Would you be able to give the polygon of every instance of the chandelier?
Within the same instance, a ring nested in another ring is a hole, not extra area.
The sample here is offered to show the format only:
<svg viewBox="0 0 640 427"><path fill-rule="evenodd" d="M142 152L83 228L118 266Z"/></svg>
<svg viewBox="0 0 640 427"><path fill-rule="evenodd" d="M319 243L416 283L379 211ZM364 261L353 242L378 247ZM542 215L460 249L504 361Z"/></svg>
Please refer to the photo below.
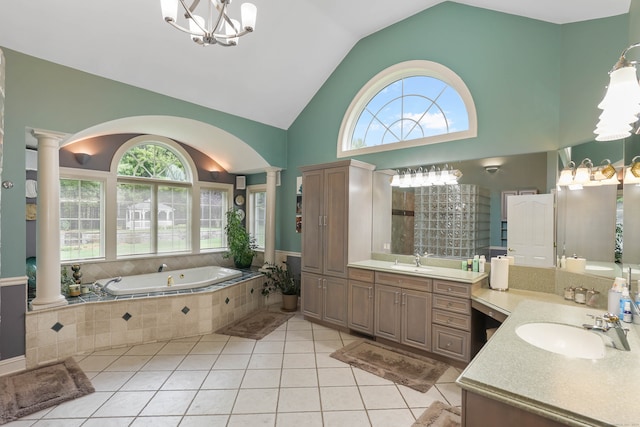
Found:
<svg viewBox="0 0 640 427"><path fill-rule="evenodd" d="M255 27L257 7L251 3L242 3L241 8L241 16L242 26L237 20L230 17L227 10L232 0L204 0L205 4L196 11L201 0L194 0L189 7L185 2L186 0L160 0L162 12L165 21L179 30L189 34L194 42L204 46L214 44L225 46L236 46L240 37L252 32ZM184 10L184 15L187 25L183 26L177 23L179 4Z"/></svg>

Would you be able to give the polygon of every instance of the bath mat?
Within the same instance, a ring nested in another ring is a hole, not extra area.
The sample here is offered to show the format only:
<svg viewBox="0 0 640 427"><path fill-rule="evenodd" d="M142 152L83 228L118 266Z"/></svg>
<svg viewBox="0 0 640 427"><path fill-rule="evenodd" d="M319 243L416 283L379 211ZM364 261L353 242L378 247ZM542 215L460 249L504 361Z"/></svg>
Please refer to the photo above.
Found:
<svg viewBox="0 0 640 427"><path fill-rule="evenodd" d="M79 366L71 357L63 361L38 367L21 372L0 377L0 425L41 410L91 393L95 391L91 383Z"/></svg>
<svg viewBox="0 0 640 427"><path fill-rule="evenodd" d="M411 427L460 427L461 423L461 412L459 408L450 406L439 401L434 401L416 421Z"/></svg>
<svg viewBox="0 0 640 427"><path fill-rule="evenodd" d="M269 334L294 316L294 313L289 313L273 312L264 310L260 310L253 313L216 331L216 333L252 339L259 340Z"/></svg>
<svg viewBox="0 0 640 427"><path fill-rule="evenodd" d="M409 387L421 392L425 392L429 390L443 373L449 368L448 364L430 358L387 346L373 341L361 340L350 344L332 353L331 357L357 367L378 376Z"/></svg>

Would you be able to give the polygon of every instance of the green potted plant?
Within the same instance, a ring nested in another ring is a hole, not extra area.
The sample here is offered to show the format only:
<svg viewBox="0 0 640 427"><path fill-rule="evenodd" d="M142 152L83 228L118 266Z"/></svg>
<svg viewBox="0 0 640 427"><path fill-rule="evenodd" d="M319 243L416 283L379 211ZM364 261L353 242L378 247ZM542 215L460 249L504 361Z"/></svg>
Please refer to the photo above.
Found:
<svg viewBox="0 0 640 427"><path fill-rule="evenodd" d="M265 288L279 290L282 294L282 311L297 311L298 297L300 293L300 284L294 278L291 272L287 267L286 262L283 261L284 266L273 264L268 264L263 270L263 272L269 281L265 284Z"/></svg>
<svg viewBox="0 0 640 427"><path fill-rule="evenodd" d="M224 258L233 258L236 268L248 268L251 266L253 259L256 254L255 250L257 246L255 239L251 236L242 223L242 218L235 209L231 209L226 212L226 218L227 222L224 229L227 237L227 246L228 250L223 254Z"/></svg>

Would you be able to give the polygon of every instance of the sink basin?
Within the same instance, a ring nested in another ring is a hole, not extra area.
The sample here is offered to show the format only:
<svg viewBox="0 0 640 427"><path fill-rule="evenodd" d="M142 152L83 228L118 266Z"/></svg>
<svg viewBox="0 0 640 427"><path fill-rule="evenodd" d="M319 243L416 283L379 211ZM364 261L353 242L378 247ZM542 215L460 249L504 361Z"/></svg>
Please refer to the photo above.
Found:
<svg viewBox="0 0 640 427"><path fill-rule="evenodd" d="M532 345L550 352L576 358L593 359L599 359L605 357L605 346L601 337L582 328L570 325L553 323L540 322L524 324L516 328L516 334L523 340Z"/></svg>
<svg viewBox="0 0 640 427"><path fill-rule="evenodd" d="M392 269L397 270L409 272L413 272L424 273L432 271L433 270L425 267L423 267L404 265L395 264L391 266Z"/></svg>

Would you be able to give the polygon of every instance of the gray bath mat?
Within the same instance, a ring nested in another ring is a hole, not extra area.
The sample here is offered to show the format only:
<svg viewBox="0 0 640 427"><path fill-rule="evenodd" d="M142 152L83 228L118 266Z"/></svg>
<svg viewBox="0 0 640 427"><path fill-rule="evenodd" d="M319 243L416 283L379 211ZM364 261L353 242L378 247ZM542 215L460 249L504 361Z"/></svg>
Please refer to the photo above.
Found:
<svg viewBox="0 0 640 427"><path fill-rule="evenodd" d="M425 411L411 427L460 427L461 423L461 410L458 408L450 406L439 401L435 401Z"/></svg>
<svg viewBox="0 0 640 427"><path fill-rule="evenodd" d="M241 337L259 340L266 336L295 315L292 313L273 312L264 310L260 310L249 315L231 324L216 331L216 333Z"/></svg>
<svg viewBox="0 0 640 427"><path fill-rule="evenodd" d="M41 366L21 372L0 377L0 425L55 405L86 395L95 391L91 383L84 373L74 360L70 358L62 362Z"/></svg>

